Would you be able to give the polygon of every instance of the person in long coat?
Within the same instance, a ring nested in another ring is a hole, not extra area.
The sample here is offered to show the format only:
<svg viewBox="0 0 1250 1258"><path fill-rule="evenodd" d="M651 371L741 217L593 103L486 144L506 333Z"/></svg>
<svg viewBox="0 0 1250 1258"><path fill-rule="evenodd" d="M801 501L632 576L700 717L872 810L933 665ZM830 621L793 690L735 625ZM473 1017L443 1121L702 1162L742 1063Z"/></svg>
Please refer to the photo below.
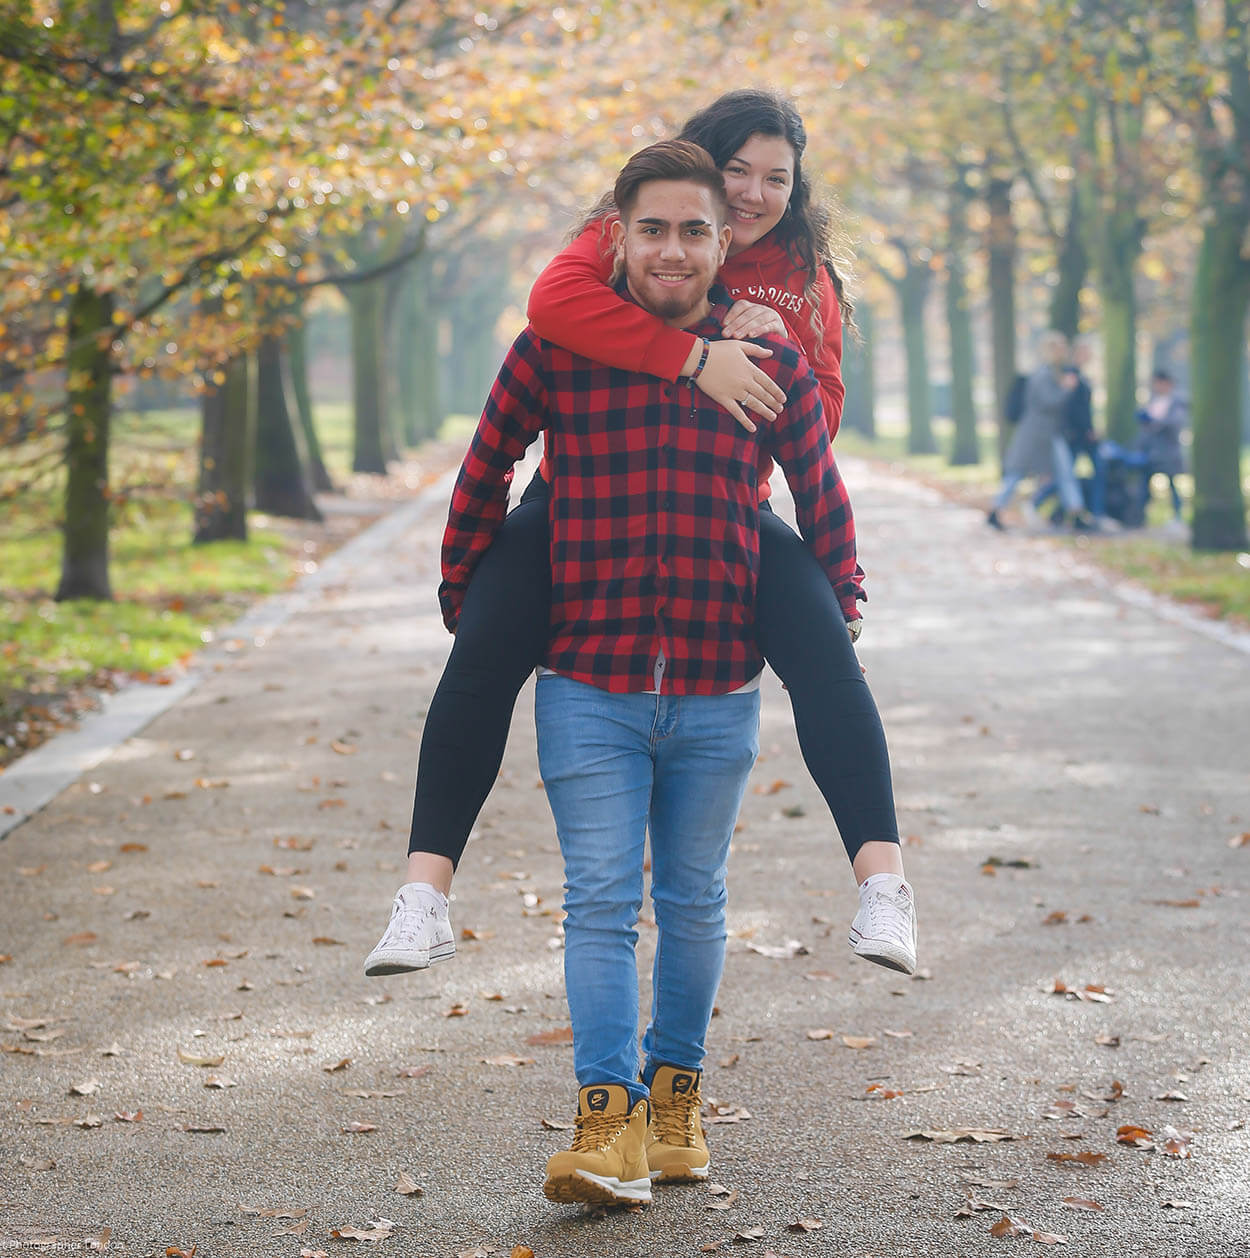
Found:
<svg viewBox="0 0 1250 1258"><path fill-rule="evenodd" d="M1028 378L1022 415L1014 432L1005 457L1003 482L987 516L987 523L1000 530L1005 528L1000 514L1007 508L1020 484L1029 477L1055 481L1065 514L1076 527L1086 528L1092 526L1074 473L1072 453L1063 436L1063 421L1069 395L1077 382L1075 373L1066 368L1070 344L1062 333L1050 330L1042 339L1040 347L1043 362Z"/></svg>

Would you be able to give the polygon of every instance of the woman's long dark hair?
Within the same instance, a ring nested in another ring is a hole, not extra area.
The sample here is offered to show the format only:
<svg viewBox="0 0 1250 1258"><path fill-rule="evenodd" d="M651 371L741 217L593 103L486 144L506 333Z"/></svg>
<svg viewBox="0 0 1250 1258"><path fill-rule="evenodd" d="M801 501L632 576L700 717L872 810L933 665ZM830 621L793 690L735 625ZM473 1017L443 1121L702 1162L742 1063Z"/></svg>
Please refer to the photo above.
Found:
<svg viewBox="0 0 1250 1258"><path fill-rule="evenodd" d="M798 111L785 98L769 91L748 88L728 92L694 115L685 124L678 138L695 142L710 153L718 168L723 169L752 136L780 137L790 145L794 154L794 179L786 214L771 231L808 275L805 291L818 341L821 334L819 304L815 290L820 270L825 270L833 284L845 325L853 329L853 308L834 260L834 218L830 208L813 198L811 183L801 164L807 141L806 130ZM845 270L849 259L840 256L839 262Z"/></svg>
<svg viewBox="0 0 1250 1258"><path fill-rule="evenodd" d="M846 329L858 335L853 319L853 307L843 277L850 273L851 254L828 206L813 198L811 183L801 164L807 141L805 126L796 109L783 97L762 89L740 89L724 94L689 119L677 138L694 142L710 153L718 169L722 169L753 135L782 137L794 152L794 181L786 214L772 231L807 277L804 293L810 312L810 323L818 345L823 339L823 330L817 286L822 269L830 277ZM613 195L606 194L570 233L571 240L592 223L614 212Z"/></svg>

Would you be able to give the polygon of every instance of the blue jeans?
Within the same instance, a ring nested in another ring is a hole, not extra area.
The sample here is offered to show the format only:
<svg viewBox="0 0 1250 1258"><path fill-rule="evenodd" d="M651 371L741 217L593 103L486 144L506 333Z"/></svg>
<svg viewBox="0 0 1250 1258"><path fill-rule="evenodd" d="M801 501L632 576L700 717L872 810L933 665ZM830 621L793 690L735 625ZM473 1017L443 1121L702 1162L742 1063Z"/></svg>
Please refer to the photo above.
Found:
<svg viewBox="0 0 1250 1258"><path fill-rule="evenodd" d="M1075 476L1072 453L1064 439L1057 435L1051 438L1051 453L1054 478L1064 510L1073 513L1081 511L1085 505ZM1004 478L1000 491L993 504L994 511L1005 509L1011 501L1017 488L1026 478L1026 473L1007 473Z"/></svg>
<svg viewBox="0 0 1250 1258"><path fill-rule="evenodd" d="M578 1085L613 1083L629 1088L632 1104L648 1094L639 1077L638 1025L637 920L642 901L646 835L650 829L652 893L658 936L652 979L651 1018L643 1040L644 1078L649 1080L658 1064L701 1069L706 1035L725 957L726 868L729 844L748 775L758 751L759 693L707 696L615 694L564 677L548 675L537 680L535 704L540 769L555 820L565 867L565 983L574 1036L574 1066Z"/></svg>

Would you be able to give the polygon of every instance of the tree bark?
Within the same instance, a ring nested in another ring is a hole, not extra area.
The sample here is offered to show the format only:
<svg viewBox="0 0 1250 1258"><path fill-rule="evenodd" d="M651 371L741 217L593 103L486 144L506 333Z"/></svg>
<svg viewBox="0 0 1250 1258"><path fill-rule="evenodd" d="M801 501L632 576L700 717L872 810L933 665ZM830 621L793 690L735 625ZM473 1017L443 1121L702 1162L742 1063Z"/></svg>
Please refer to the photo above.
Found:
<svg viewBox="0 0 1250 1258"><path fill-rule="evenodd" d="M436 435L444 419L440 399L439 365L437 352L438 324L431 311L432 293L430 256L422 253L409 268L398 299L397 340L395 356L400 425L407 444L414 445Z"/></svg>
<svg viewBox="0 0 1250 1258"><path fill-rule="evenodd" d="M319 521L323 518L314 500L301 433L292 420L286 392L282 362L282 342L275 334L262 339L257 356L257 406L255 484L256 509L286 517Z"/></svg>
<svg viewBox="0 0 1250 1258"><path fill-rule="evenodd" d="M56 601L79 598L106 600L112 599L109 572L109 480L108 463L111 410L112 363L111 358L113 301L111 294L97 292L83 285L71 297L68 324L69 346L65 462L67 474L61 572Z"/></svg>
<svg viewBox="0 0 1250 1258"><path fill-rule="evenodd" d="M927 341L924 314L932 273L926 262L918 262L904 247L905 273L895 284L899 296L905 349L908 432L907 449L910 454L929 454L938 452L932 428L932 393L928 365Z"/></svg>
<svg viewBox="0 0 1250 1258"><path fill-rule="evenodd" d="M1139 216L1138 176L1134 172L1140 169L1142 117L1140 108L1111 105L1108 109L1111 160L1104 170L1104 208L1098 233L1097 264L1104 334L1104 380L1106 395L1106 429L1109 437L1125 445L1136 439L1137 381L1135 268L1142 249L1143 226Z"/></svg>
<svg viewBox="0 0 1250 1258"><path fill-rule="evenodd" d="M855 321L860 331L862 343L856 341L854 337L845 337L842 371L846 391L841 422L873 441L876 437L875 414L875 374L873 358L873 328L874 318L871 307L862 302L855 308Z"/></svg>
<svg viewBox="0 0 1250 1258"><path fill-rule="evenodd" d="M973 389L975 365L965 258L968 236L967 211L971 193L965 172L960 169L950 191L948 230L946 308L950 347L951 415L953 422L953 441L949 459L951 466L976 465L980 460Z"/></svg>
<svg viewBox="0 0 1250 1258"><path fill-rule="evenodd" d="M1194 498L1191 541L1196 550L1239 551L1247 549L1246 507L1241 479L1240 403L1245 327L1250 294L1250 266L1240 252L1250 213L1241 208L1219 216L1204 229L1195 277L1190 323Z"/></svg>
<svg viewBox="0 0 1250 1258"><path fill-rule="evenodd" d="M347 291L351 320L354 426L353 471L378 474L386 474L389 443L386 436L385 361L385 330L384 325L385 281L375 280L350 286Z"/></svg>
<svg viewBox="0 0 1250 1258"><path fill-rule="evenodd" d="M1012 213L1010 179L990 176L986 198L988 213L987 245L993 355L993 378L1000 461L1010 437L1004 413L1008 394L1017 372L1016 345L1015 278L1016 235Z"/></svg>
<svg viewBox="0 0 1250 1258"><path fill-rule="evenodd" d="M294 402L300 428L308 456L308 465L313 487L317 492L334 492L335 488L324 462L323 454L315 423L308 376L306 323L302 317L288 329L285 342L286 354L285 360L290 379L290 395Z"/></svg>
<svg viewBox="0 0 1250 1258"><path fill-rule="evenodd" d="M254 357L244 353L226 365L224 382L206 391L201 402L202 426L199 485L195 505L195 529L193 541L197 545L220 540L247 540L247 502L251 479L256 417L256 373Z"/></svg>

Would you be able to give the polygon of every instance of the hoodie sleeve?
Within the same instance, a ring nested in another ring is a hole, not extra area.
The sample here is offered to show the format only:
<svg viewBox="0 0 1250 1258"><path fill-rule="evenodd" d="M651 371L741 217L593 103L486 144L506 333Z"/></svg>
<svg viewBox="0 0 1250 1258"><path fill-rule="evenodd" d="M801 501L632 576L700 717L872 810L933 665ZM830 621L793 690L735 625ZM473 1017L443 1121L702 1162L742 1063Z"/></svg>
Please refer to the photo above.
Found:
<svg viewBox="0 0 1250 1258"><path fill-rule="evenodd" d="M668 326L632 302L625 301L611 287L613 256L608 233L610 218L592 223L544 268L531 290L527 311L532 328L539 337L604 365L675 381L697 340L692 334Z"/></svg>
<svg viewBox="0 0 1250 1258"><path fill-rule="evenodd" d="M841 372L843 341L841 308L828 273L822 268L819 274L816 288L821 320L821 334L818 339L805 312L797 321L797 327L787 318L792 338L798 342L818 382L823 412L830 440L837 434L842 414L845 390Z"/></svg>

